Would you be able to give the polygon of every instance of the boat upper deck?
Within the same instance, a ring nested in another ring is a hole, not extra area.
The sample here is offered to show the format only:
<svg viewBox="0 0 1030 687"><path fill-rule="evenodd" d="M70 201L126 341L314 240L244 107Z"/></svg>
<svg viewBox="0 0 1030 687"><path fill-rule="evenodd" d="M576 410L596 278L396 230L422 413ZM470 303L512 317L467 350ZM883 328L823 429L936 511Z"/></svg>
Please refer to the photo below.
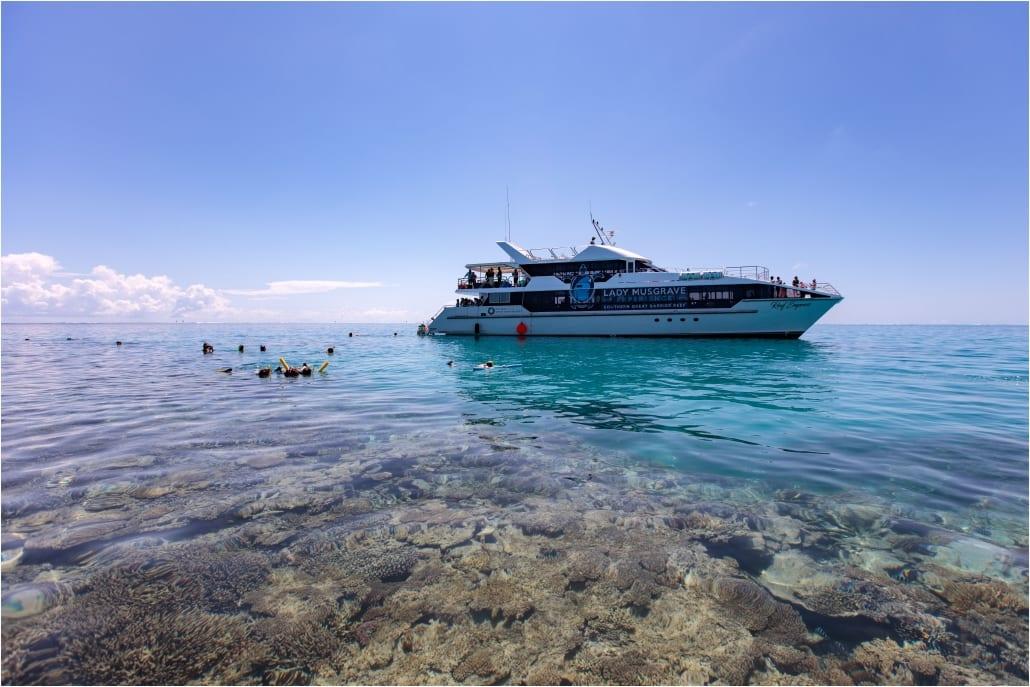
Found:
<svg viewBox="0 0 1030 687"><path fill-rule="evenodd" d="M598 279L597 283L600 288L663 286L703 286L721 284L759 283L781 287L787 290L839 296L837 289L827 282L813 281L802 283L797 287L770 279L768 268L760 266L732 266L732 267L643 272L615 272ZM458 280L456 293L463 296L469 291L495 292L506 290L548 290L558 288L568 288L569 281L559 278L557 274L533 277L511 262L470 264L465 275Z"/></svg>
<svg viewBox="0 0 1030 687"><path fill-rule="evenodd" d="M498 245L509 255L510 260L474 262L465 265L466 272L457 282L457 293L464 296L469 290L492 291L510 289L549 290L566 288L581 274L589 274L601 288L616 286L632 287L706 284L761 283L781 287L785 290L835 296L840 293L827 282L801 282L796 286L771 279L768 267L757 265L731 266L716 268L691 268L670 270L657 266L648 258L609 243L588 245L584 247L525 249L506 241L497 241Z"/></svg>

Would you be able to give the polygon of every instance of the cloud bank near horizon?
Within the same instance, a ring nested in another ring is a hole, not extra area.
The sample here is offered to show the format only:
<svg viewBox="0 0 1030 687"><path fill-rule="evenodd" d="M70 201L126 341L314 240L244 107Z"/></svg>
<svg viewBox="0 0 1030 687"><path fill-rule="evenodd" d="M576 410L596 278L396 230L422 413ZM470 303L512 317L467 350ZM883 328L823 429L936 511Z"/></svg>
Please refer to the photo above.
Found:
<svg viewBox="0 0 1030 687"><path fill-rule="evenodd" d="M241 307L232 303L232 297L254 300L286 298L303 295L325 294L345 289L366 289L384 286L379 282L324 280L292 280L267 282L263 289L216 289L199 283L182 286L165 275L124 274L104 265L97 265L87 274L65 272L55 257L35 252L4 255L0 260L0 301L4 320L62 318L109 320L116 319L150 321L186 320L225 321L296 318L325 320L352 317L377 320L385 316L404 317L405 311L377 309L324 312Z"/></svg>
<svg viewBox="0 0 1030 687"><path fill-rule="evenodd" d="M305 295L330 292L340 289L361 288L374 288L383 286L382 282L361 282L326 280L289 280L268 282L265 289L225 289L223 293L248 297L278 297L294 295Z"/></svg>

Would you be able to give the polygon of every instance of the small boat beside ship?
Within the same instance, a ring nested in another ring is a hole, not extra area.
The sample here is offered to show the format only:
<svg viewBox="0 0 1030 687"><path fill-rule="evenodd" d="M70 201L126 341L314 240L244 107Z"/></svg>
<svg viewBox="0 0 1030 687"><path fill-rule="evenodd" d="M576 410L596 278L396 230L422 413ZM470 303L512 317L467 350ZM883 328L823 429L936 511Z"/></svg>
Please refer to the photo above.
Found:
<svg viewBox="0 0 1030 687"><path fill-rule="evenodd" d="M423 330L430 334L501 336L594 336L798 338L844 297L830 284L815 281L797 286L771 282L768 269L759 265L704 269L670 270L658 266L649 258L613 244L609 234L594 220L597 238L584 248L525 249L508 241L497 241L508 260L466 264L464 276L458 281L456 304L442 307Z"/></svg>

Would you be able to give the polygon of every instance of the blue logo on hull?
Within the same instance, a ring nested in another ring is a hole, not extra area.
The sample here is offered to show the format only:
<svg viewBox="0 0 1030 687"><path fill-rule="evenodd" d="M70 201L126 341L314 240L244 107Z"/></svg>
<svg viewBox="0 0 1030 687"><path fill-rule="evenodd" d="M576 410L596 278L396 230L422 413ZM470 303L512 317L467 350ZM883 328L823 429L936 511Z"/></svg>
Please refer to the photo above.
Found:
<svg viewBox="0 0 1030 687"><path fill-rule="evenodd" d="M594 285L594 280L592 276L586 272L586 267L581 265L578 276L573 279L570 286L570 303L573 308L580 309L592 307L593 303Z"/></svg>

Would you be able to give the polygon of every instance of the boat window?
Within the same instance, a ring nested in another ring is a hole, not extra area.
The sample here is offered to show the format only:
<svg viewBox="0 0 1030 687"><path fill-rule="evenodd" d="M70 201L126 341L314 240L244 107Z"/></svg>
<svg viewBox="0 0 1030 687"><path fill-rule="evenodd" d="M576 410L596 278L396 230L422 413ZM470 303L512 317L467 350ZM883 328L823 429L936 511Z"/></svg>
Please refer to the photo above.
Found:
<svg viewBox="0 0 1030 687"><path fill-rule="evenodd" d="M530 263L522 266L528 276L554 276L566 282L570 282L579 275L581 267L597 281L605 281L614 275L625 270L625 260L611 260L603 261L567 262L535 264Z"/></svg>
<svg viewBox="0 0 1030 687"><path fill-rule="evenodd" d="M489 294L489 302L492 304L510 304L510 292L500 292L498 293L493 293Z"/></svg>

